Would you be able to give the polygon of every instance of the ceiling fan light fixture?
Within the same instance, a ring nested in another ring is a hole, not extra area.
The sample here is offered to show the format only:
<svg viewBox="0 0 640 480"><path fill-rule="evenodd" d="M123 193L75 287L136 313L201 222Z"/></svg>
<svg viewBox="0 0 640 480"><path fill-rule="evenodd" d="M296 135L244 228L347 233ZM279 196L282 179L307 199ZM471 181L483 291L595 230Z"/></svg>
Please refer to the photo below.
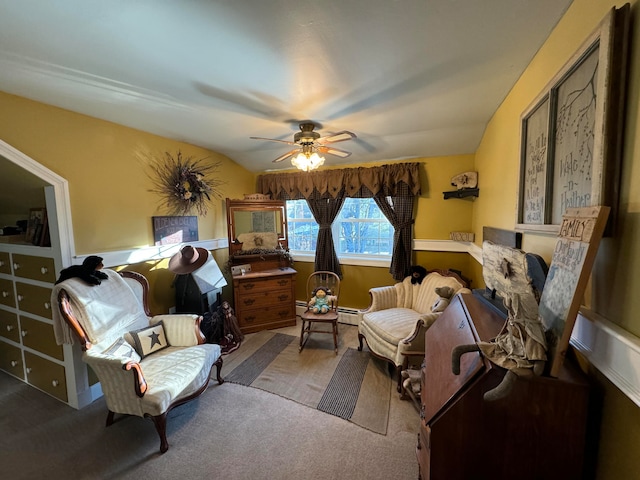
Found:
<svg viewBox="0 0 640 480"><path fill-rule="evenodd" d="M311 153L301 153L296 156L292 158L292 164L299 169L307 172L315 169L324 164L324 157L320 156L315 152Z"/></svg>

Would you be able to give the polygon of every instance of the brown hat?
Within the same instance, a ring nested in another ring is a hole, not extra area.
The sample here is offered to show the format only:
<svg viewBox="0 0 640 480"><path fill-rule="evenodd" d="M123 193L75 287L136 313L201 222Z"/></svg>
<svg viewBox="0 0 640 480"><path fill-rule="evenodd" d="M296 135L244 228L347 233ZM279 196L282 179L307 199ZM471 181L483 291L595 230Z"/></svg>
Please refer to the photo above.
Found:
<svg viewBox="0 0 640 480"><path fill-rule="evenodd" d="M171 272L178 274L188 274L198 269L207 261L209 253L206 249L198 247L193 247L189 245L186 245L177 253L170 258L168 268Z"/></svg>

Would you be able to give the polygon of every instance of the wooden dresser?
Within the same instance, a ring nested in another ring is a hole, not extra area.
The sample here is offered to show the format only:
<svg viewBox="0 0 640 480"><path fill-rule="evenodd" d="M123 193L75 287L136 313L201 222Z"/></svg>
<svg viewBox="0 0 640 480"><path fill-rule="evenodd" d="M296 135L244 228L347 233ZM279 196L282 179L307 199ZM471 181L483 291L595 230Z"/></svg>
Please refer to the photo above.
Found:
<svg viewBox="0 0 640 480"><path fill-rule="evenodd" d="M246 334L263 330L296 325L295 296L295 279L297 272L289 267L268 268L264 270L255 270L260 264L252 263L253 270L245 275L233 275L233 283L235 311L241 331Z"/></svg>
<svg viewBox="0 0 640 480"><path fill-rule="evenodd" d="M416 450L422 480L543 479L583 479L591 389L585 375L567 358L559 378L541 377L519 378L509 397L492 402L483 400L483 394L499 384L506 371L492 364L477 352L462 355L460 376L454 375L451 370L451 350L458 345L490 340L499 334L505 319L472 294L457 295L448 308L426 333L425 361L422 372L421 405L421 421Z"/></svg>

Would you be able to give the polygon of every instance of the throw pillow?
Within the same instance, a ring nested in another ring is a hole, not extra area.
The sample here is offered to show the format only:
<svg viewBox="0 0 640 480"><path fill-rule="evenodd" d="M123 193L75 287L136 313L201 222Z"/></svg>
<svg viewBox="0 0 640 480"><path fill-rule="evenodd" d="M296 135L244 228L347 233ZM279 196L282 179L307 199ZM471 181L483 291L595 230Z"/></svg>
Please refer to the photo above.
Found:
<svg viewBox="0 0 640 480"><path fill-rule="evenodd" d="M163 322L161 321L153 325L136 331L129 332L133 340L136 352L139 354L142 359L149 355L165 348L169 346L165 333Z"/></svg>
<svg viewBox="0 0 640 480"><path fill-rule="evenodd" d="M130 361L139 362L141 358L131 345L122 338L120 338L109 347L102 352L104 355L108 355L120 358L126 361Z"/></svg>

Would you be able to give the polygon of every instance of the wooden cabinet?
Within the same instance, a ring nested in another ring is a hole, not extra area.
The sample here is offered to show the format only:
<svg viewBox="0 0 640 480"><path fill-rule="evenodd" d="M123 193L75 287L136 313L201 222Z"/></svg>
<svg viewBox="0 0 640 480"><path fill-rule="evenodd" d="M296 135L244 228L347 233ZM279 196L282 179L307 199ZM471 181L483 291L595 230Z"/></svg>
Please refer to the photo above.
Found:
<svg viewBox="0 0 640 480"><path fill-rule="evenodd" d="M506 371L494 365L477 352L462 355L460 376L451 372L451 350L458 345L492 340L501 330L505 319L472 294L457 295L448 308L426 333L425 362L422 375L421 404L421 422L416 452L422 480L505 479L578 479L583 477L591 389L584 375L568 358L559 378L541 377L518 378L513 390L508 397L492 402L483 400L483 394L500 383Z"/></svg>
<svg viewBox="0 0 640 480"><path fill-rule="evenodd" d="M71 348L66 349L56 343L53 328L51 296L52 288L56 278L56 259L52 249L43 249L36 247L12 245L2 245L0 253L0 369L53 396L78 408L88 404L97 394L89 389L82 379L86 376L86 369L81 369L76 366L81 364Z"/></svg>
<svg viewBox="0 0 640 480"><path fill-rule="evenodd" d="M283 267L249 272L244 275L233 275L233 281L235 310L240 328L243 333L251 333L266 329L280 328L286 326L292 326L296 324L295 300L295 282L296 272L293 268Z"/></svg>

